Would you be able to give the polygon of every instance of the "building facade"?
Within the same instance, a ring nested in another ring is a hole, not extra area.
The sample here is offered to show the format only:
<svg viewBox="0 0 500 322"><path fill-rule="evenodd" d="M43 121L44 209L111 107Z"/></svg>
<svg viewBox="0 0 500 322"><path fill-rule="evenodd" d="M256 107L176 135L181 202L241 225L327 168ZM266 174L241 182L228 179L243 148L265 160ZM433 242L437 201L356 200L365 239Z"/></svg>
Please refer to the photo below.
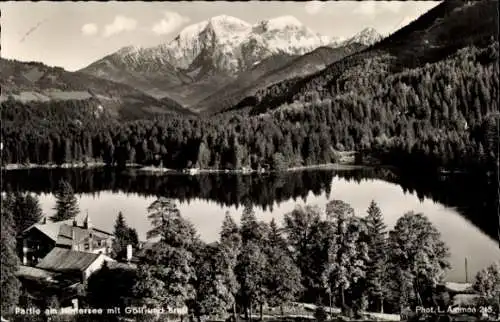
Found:
<svg viewBox="0 0 500 322"><path fill-rule="evenodd" d="M21 235L19 245L23 245L19 251L22 259L22 264L28 266L35 266L55 247L67 249L75 251L106 255L110 255L114 236L110 233L93 226L88 214L82 224L79 224L76 219L57 222L47 222L45 219L40 223L35 224L25 230Z"/></svg>

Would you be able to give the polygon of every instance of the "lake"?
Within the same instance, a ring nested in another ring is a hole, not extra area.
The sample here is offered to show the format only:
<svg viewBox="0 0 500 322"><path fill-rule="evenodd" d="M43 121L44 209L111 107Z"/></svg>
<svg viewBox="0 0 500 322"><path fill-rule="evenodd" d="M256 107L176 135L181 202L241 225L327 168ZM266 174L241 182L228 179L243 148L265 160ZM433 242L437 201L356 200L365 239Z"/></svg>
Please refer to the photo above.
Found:
<svg viewBox="0 0 500 322"><path fill-rule="evenodd" d="M500 250L494 236L494 200L486 187L490 186L477 178L463 175L430 177L401 175L387 169L367 169L344 171L319 170L260 175L205 174L194 176L180 174L158 175L140 173L132 170L120 171L101 169L39 169L2 171L3 189L9 185L13 189L38 193L44 213L50 216L54 213L55 198L52 193L61 177L68 180L76 190L81 212L80 221L88 211L94 225L111 232L119 210L123 213L128 225L136 228L142 241L150 227L146 209L159 195L175 199L183 216L192 222L203 240L208 242L216 240L225 212L229 211L238 221L243 210L242 203L251 202L259 219L270 222L273 217L281 224L284 214L289 212L298 204L319 205L323 210L328 200L339 199L349 203L359 216L364 216L371 200L376 200L390 230L399 218L407 211L421 212L426 215L441 233L443 239L450 249L452 269L447 276L448 281L465 282L464 260L468 259L469 281L473 279L476 272L500 258Z"/></svg>

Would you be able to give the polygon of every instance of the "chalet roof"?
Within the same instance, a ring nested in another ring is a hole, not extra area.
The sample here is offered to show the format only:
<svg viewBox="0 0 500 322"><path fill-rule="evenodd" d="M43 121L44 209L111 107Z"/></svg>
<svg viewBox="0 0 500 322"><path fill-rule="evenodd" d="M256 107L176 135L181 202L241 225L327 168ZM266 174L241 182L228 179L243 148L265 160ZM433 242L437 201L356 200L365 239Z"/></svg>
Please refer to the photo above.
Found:
<svg viewBox="0 0 500 322"><path fill-rule="evenodd" d="M60 227L61 225L66 224L70 224L74 221L72 220L65 220L67 221L53 222L49 222L44 224L40 223L37 223L25 229L23 233L25 233L31 230L32 229L38 229L38 230L46 235L53 240L56 241L59 233Z"/></svg>
<svg viewBox="0 0 500 322"><path fill-rule="evenodd" d="M88 268L98 257L104 255L85 252L76 251L59 247L55 247L46 255L36 267L39 268L57 272L72 272L77 271L81 272Z"/></svg>
<svg viewBox="0 0 500 322"><path fill-rule="evenodd" d="M56 243L57 245L70 246L74 244L79 244L86 241L90 239L92 233L92 239L96 241L103 240L110 238L112 235L106 232L91 228L92 229L86 229L82 227L65 224L61 224L60 228Z"/></svg>
<svg viewBox="0 0 500 322"><path fill-rule="evenodd" d="M108 267L111 269L120 269L129 270L133 270L137 269L137 265L133 263L123 263L115 261L114 262L110 262L108 263Z"/></svg>
<svg viewBox="0 0 500 322"><path fill-rule="evenodd" d="M88 237L90 232L92 232L93 236L98 239L105 239L113 236L114 235L103 230L99 229L93 227L89 229L79 226L73 226L73 219L63 221L43 223L37 223L27 228L23 233L30 231L32 229L36 229L38 230L59 244L59 242L63 245L71 245L72 235L72 230L74 230L78 243L83 241L83 239Z"/></svg>
<svg viewBox="0 0 500 322"><path fill-rule="evenodd" d="M41 279L50 280L55 278L58 274L53 272L48 271L40 268L21 265L18 270L16 274L17 276L22 277L29 279L34 279L38 280Z"/></svg>

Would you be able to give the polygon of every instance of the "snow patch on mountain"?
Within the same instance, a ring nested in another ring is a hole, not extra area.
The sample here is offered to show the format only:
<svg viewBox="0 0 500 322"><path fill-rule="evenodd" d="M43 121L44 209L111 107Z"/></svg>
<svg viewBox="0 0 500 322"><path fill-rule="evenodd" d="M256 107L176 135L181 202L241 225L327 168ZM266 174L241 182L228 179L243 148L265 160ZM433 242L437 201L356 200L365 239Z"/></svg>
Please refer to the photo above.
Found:
<svg viewBox="0 0 500 322"><path fill-rule="evenodd" d="M357 43L369 46L379 41L383 38L381 34L380 34L373 28L368 27L364 29L350 38L345 41L344 44L347 45L354 43Z"/></svg>
<svg viewBox="0 0 500 322"><path fill-rule="evenodd" d="M261 24L264 24L267 28L269 30L281 29L292 28L299 28L303 27L303 24L296 18L292 16L280 16L282 17L277 17L266 21L262 21Z"/></svg>
<svg viewBox="0 0 500 322"><path fill-rule="evenodd" d="M153 75L173 78L186 76L192 80L200 80L206 75L220 74L230 76L234 76L243 71L250 69L257 63L274 55L284 54L289 55L302 55L324 46L337 47L345 43L339 38L325 36L315 32L307 27L295 17L286 15L262 21L252 24L237 18L226 15L220 15L188 26L181 30L177 36L170 41L154 47L142 48L135 46L129 46L121 49L115 53L91 65L86 69L91 73L103 76L107 73L114 74L123 69L144 75ZM368 28L353 37L347 40L347 44L351 42L371 43L380 36L372 28Z"/></svg>
<svg viewBox="0 0 500 322"><path fill-rule="evenodd" d="M338 43L337 39L318 34L306 27L296 18L292 16L283 16L259 22L253 25L237 18L226 15L220 15L186 27L171 42L148 48L142 48L131 46L123 48L115 53L125 62L148 69L159 64L168 63L174 67L190 73L194 70L203 70L212 69L230 74L234 74L251 67L257 62L276 54L302 55L321 46L334 45ZM201 64L213 66L199 66ZM130 67L135 70L138 68Z"/></svg>

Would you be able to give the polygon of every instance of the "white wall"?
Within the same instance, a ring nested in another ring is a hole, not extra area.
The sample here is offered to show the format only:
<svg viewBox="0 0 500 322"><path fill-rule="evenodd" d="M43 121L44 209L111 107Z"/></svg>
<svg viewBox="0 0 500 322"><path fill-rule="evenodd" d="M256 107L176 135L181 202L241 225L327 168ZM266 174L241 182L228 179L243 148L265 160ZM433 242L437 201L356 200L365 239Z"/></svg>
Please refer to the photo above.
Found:
<svg viewBox="0 0 500 322"><path fill-rule="evenodd" d="M82 277L84 281L87 280L90 275L101 268L104 263L105 262L114 261L113 259L105 255L101 254L100 254L96 260L82 273Z"/></svg>

